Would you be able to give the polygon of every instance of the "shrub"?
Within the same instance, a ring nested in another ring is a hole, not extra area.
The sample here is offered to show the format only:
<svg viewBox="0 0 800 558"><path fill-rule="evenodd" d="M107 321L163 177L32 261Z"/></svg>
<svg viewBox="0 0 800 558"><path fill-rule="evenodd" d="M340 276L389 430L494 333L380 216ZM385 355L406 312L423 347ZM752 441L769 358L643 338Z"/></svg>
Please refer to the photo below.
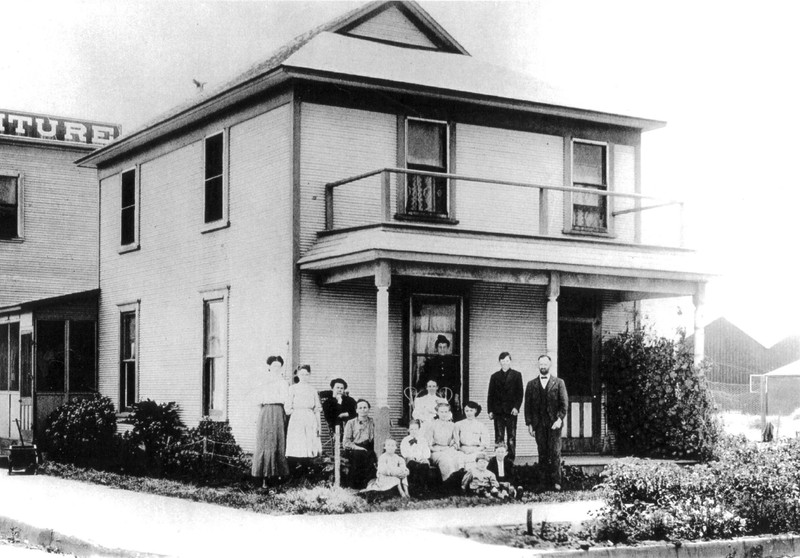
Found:
<svg viewBox="0 0 800 558"><path fill-rule="evenodd" d="M296 514L313 513L336 514L360 512L365 511L369 505L352 491L344 488L317 486L319 487L291 489L284 493L275 495L275 499L279 506L287 512Z"/></svg>
<svg viewBox="0 0 800 558"><path fill-rule="evenodd" d="M44 437L44 445L53 460L84 465L91 464L102 464L114 454L116 427L116 415L113 403L106 397L95 397L66 403L51 413L46 422Z"/></svg>
<svg viewBox="0 0 800 558"><path fill-rule="evenodd" d="M127 456L128 466L135 470L139 469L146 474L161 476L166 448L172 444L179 443L184 435L184 424L180 418L178 405L174 402L160 404L148 399L144 401L133 404L131 414L128 420L133 427L132 431L126 436ZM142 463L130 463L131 458L136 461L137 448L143 452Z"/></svg>
<svg viewBox="0 0 800 558"><path fill-rule="evenodd" d="M688 458L706 460L712 456L721 431L706 384L704 369L693 365L693 355L683 338L677 342L654 335L642 329L626 332L604 342L601 366L601 377L607 388L607 401L606 408L609 427L615 432L619 452L624 454L655 457Z"/></svg>
<svg viewBox="0 0 800 558"><path fill-rule="evenodd" d="M186 434L180 441L166 448L164 459L164 469L167 476L190 479L204 483L210 483L240 480L249 473L250 460L237 443L227 422L220 422L204 417L196 427L188 430Z"/></svg>

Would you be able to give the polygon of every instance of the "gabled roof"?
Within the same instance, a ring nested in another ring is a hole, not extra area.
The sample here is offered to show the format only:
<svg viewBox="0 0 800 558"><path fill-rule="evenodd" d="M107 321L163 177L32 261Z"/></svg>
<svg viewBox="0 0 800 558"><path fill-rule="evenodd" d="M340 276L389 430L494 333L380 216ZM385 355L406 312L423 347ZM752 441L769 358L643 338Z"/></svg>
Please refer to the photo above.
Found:
<svg viewBox="0 0 800 558"><path fill-rule="evenodd" d="M95 166L112 160L162 137L180 130L248 98L264 93L295 78L326 82L334 80L354 85L433 95L441 99L444 92L453 98L472 100L493 105L637 128L645 130L661 127L665 124L657 120L625 116L619 111L593 109L590 101L571 101L542 82L504 68L477 61L424 10L414 1L385 0L369 3L299 36L265 60L254 65L230 81L167 112L141 128L78 160L79 166ZM406 36L387 40L383 34L389 21L396 23L402 19Z"/></svg>

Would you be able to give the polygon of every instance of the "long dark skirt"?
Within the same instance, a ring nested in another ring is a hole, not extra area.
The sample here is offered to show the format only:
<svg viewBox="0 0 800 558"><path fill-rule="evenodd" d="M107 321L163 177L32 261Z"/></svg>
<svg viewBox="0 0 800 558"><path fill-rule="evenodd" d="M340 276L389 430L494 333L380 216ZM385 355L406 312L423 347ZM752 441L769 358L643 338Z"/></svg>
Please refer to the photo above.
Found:
<svg viewBox="0 0 800 558"><path fill-rule="evenodd" d="M289 472L287 460L285 454L285 414L283 404L268 404L262 406L257 423L257 433L255 450L253 455L252 468L251 472L252 476L257 478L268 477L287 476Z"/></svg>

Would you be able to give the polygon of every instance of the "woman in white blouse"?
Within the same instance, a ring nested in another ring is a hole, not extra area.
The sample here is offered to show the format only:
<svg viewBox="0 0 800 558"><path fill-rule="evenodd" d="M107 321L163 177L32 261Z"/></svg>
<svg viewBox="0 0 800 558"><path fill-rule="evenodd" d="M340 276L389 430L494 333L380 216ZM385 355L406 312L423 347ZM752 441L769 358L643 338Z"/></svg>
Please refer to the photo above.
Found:
<svg viewBox="0 0 800 558"><path fill-rule="evenodd" d="M267 360L268 370L261 395L260 410L257 425L255 450L253 456L251 473L255 481L265 487L284 477L289 475L288 465L285 453L285 412L284 407L288 397L288 386L281 373L284 362L281 356L270 356Z"/></svg>

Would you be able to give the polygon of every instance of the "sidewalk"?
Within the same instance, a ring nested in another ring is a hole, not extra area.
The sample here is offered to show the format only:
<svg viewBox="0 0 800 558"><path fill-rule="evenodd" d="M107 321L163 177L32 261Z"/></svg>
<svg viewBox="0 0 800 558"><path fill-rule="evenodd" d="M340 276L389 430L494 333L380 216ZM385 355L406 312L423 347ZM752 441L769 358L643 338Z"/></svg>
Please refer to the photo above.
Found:
<svg viewBox="0 0 800 558"><path fill-rule="evenodd" d="M319 553L326 558L334 556L406 556L416 550L456 552L460 557L485 556L489 547L493 556L530 556L530 551L485 545L436 532L446 527L513 524L525 524L528 508L534 509L534 521L581 521L601 505L598 501L549 504L513 504L502 506L326 516L271 516L173 498L132 492L45 476L9 476L4 470L0 475L0 530L7 532L13 527L22 528L22 537L39 544L54 544L65 552L85 556L261 556L282 553L299 553L304 556Z"/></svg>

